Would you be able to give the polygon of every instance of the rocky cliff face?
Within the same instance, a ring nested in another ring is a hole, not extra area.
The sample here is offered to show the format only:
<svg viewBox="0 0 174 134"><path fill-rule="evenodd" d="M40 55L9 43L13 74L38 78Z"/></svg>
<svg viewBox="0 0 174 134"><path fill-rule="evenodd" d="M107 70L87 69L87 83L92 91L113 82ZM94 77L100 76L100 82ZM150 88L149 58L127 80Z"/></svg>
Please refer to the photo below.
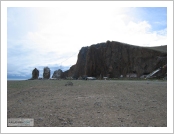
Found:
<svg viewBox="0 0 174 134"><path fill-rule="evenodd" d="M118 42L113 42L108 41L105 43L101 43L94 45L89 46L91 47L82 47L78 55L78 59L76 64L71 67L65 74L65 76L71 76L75 78L86 75L87 76L91 76L99 78L100 77L107 76L111 78L113 77L116 78L121 76L126 77L128 73L129 74L136 74L138 78L139 77L145 74L148 74L157 69L167 64L167 53L157 51L149 49L142 47L130 45ZM163 75L164 74L168 71L163 71Z"/></svg>

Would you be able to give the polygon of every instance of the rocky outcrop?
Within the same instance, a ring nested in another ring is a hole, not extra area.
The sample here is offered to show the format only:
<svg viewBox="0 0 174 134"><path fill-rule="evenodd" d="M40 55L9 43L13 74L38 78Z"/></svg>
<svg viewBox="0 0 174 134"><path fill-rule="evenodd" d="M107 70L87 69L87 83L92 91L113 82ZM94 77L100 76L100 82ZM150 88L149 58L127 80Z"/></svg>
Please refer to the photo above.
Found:
<svg viewBox="0 0 174 134"><path fill-rule="evenodd" d="M44 67L43 74L43 78L45 79L49 79L50 77L51 72L49 68L48 67Z"/></svg>
<svg viewBox="0 0 174 134"><path fill-rule="evenodd" d="M64 78L71 77L75 78L75 72L74 74L75 69L75 65L74 65L70 67L70 69L64 72L62 72L61 78Z"/></svg>
<svg viewBox="0 0 174 134"><path fill-rule="evenodd" d="M32 78L30 79L38 79L39 75L39 71L36 67L34 70L33 68L32 74Z"/></svg>
<svg viewBox="0 0 174 134"><path fill-rule="evenodd" d="M62 73L62 70L60 69L55 71L54 72L52 78L57 78L57 79L61 77Z"/></svg>
<svg viewBox="0 0 174 134"><path fill-rule="evenodd" d="M127 74L134 74L138 77L142 76L144 74L148 74L152 72L160 67L167 64L167 53L154 50L143 47L135 46L118 42L113 42L108 41L105 43L101 43L93 45L89 47L82 47L78 55L78 59L76 65L74 65L67 71L66 72L65 76L71 76L75 78L79 78L81 76L88 76L97 77L97 78L106 76L112 78L112 77L117 78L121 76L126 77ZM166 71L163 71L162 74L166 73Z"/></svg>

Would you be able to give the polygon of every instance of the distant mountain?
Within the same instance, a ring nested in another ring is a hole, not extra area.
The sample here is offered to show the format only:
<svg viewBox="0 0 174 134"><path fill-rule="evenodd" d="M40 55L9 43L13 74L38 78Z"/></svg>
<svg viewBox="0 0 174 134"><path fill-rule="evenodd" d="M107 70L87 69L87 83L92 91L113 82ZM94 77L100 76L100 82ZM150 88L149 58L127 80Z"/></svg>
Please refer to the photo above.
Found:
<svg viewBox="0 0 174 134"><path fill-rule="evenodd" d="M107 42L95 44L88 47L82 47L80 51L79 50L78 58L76 64L72 66L69 70L64 72L64 77L72 77L77 78L81 76L91 76L99 78L100 77L107 76L111 78L116 78L121 76L125 77L131 74L133 74L137 76L137 77L141 77L142 75L151 73L152 72L160 67L162 67L167 64L167 46L155 47L144 47L136 46L119 42L113 41L107 41ZM164 76L167 72L167 68L161 71L156 75L160 76Z"/></svg>
<svg viewBox="0 0 174 134"><path fill-rule="evenodd" d="M157 51L165 53L167 53L167 45L163 45L163 46L149 47L145 47L145 48Z"/></svg>
<svg viewBox="0 0 174 134"><path fill-rule="evenodd" d="M26 79L26 80L30 78L31 76L28 75L24 76L11 75L7 75L7 80L17 79L15 80L20 79Z"/></svg>

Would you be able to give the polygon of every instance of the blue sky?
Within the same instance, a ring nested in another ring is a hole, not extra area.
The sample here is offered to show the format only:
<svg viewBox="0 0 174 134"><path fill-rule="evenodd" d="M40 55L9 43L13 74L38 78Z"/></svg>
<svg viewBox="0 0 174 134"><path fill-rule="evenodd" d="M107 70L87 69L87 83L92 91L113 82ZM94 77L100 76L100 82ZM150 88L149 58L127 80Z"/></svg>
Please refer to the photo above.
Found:
<svg viewBox="0 0 174 134"><path fill-rule="evenodd" d="M105 3L101 2L90 4L90 2L59 2L56 8L54 7L8 7L7 10L7 73L8 77L31 77L31 72L35 67L39 69L40 73L40 77L42 77L44 67L46 66L50 67L52 73L60 68L64 71L76 63L79 50L84 46L89 46L96 43L105 42L108 40L114 41L118 41L141 46L152 46L167 45L167 7L128 7L122 8L114 5L117 3L111 2Z"/></svg>

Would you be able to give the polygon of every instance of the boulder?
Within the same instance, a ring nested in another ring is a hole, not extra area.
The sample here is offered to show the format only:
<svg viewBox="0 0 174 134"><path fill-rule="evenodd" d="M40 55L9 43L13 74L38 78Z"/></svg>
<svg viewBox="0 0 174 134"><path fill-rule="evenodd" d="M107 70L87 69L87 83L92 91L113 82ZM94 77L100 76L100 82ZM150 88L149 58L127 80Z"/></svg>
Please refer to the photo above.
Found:
<svg viewBox="0 0 174 134"><path fill-rule="evenodd" d="M32 72L32 78L30 79L38 79L39 75L39 71L36 67Z"/></svg>
<svg viewBox="0 0 174 134"><path fill-rule="evenodd" d="M73 83L72 82L68 82L64 85L67 86L73 86Z"/></svg>
<svg viewBox="0 0 174 134"><path fill-rule="evenodd" d="M60 78L62 74L62 70L60 69L55 71L54 72L52 78Z"/></svg>
<svg viewBox="0 0 174 134"><path fill-rule="evenodd" d="M51 72L49 68L48 67L44 67L43 76L44 79L49 79L50 77Z"/></svg>

